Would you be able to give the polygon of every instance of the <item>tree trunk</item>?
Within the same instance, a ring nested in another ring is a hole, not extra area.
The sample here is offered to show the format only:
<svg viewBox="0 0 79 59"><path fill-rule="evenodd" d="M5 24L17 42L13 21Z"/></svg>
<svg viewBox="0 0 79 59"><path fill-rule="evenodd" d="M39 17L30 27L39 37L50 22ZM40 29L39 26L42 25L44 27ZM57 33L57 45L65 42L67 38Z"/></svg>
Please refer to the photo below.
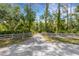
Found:
<svg viewBox="0 0 79 59"><path fill-rule="evenodd" d="M60 29L60 3L58 3L58 12L57 23L56 29L56 33L58 33Z"/></svg>
<svg viewBox="0 0 79 59"><path fill-rule="evenodd" d="M46 5L45 10L45 29L47 32L47 24L48 12L49 4L47 2L46 4L45 7Z"/></svg>
<svg viewBox="0 0 79 59"><path fill-rule="evenodd" d="M68 9L68 3L67 5L67 30L69 30L69 22L68 24L69 20Z"/></svg>

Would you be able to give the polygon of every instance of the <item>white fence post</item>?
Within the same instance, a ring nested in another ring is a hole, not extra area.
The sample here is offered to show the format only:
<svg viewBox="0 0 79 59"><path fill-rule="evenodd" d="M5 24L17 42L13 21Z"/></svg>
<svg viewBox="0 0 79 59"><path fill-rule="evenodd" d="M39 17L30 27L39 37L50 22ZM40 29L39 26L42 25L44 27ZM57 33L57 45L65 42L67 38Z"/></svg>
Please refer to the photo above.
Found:
<svg viewBox="0 0 79 59"><path fill-rule="evenodd" d="M24 38L24 31L22 34L22 41Z"/></svg>
<svg viewBox="0 0 79 59"><path fill-rule="evenodd" d="M12 36L12 40L13 38L13 34L11 34Z"/></svg>

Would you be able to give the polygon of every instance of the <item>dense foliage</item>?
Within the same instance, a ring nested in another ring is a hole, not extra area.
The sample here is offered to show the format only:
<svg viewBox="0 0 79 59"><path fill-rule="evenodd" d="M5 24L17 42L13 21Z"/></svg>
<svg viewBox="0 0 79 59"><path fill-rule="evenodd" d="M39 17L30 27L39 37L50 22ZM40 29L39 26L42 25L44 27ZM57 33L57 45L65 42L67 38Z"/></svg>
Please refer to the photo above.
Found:
<svg viewBox="0 0 79 59"><path fill-rule="evenodd" d="M21 8L20 8L19 4L0 4L0 33L13 33L28 32L44 32L59 33L78 33L79 31L79 5L75 6L75 8L74 13L71 12L72 10L72 4L62 4L58 3L57 6L58 6L56 12L53 12L53 9L51 14L49 10L49 5L51 5L47 3L43 5L45 5L44 15L43 13L40 17L40 20L38 21L37 22L36 13L38 11L34 10L33 11L32 4L25 4L24 9L24 13L21 12ZM70 14L69 12L68 8L69 9L70 9ZM62 17L62 16L64 13L65 15ZM41 20L43 21L40 21Z"/></svg>

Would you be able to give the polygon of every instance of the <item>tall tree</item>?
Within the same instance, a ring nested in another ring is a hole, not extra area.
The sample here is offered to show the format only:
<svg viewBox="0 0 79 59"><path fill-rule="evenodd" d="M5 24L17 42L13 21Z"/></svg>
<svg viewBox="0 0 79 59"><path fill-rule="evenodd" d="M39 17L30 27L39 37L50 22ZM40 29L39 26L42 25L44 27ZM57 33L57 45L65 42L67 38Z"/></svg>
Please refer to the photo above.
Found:
<svg viewBox="0 0 79 59"><path fill-rule="evenodd" d="M31 27L33 22L35 21L36 15L35 11L32 10L32 5L30 4L28 4L26 5L24 11L25 9L26 15L27 23L29 24L28 27L29 27L29 31L31 31Z"/></svg>
<svg viewBox="0 0 79 59"><path fill-rule="evenodd" d="M79 14L79 5L77 5L75 9L76 17L76 19L79 23L79 16L78 18Z"/></svg>
<svg viewBox="0 0 79 59"><path fill-rule="evenodd" d="M79 5L77 5L75 9L75 15L77 23L77 31L79 31Z"/></svg>
<svg viewBox="0 0 79 59"><path fill-rule="evenodd" d="M47 31L47 23L50 17L51 17L50 13L48 9L49 9L49 4L47 3L46 2L45 7L44 14L40 16L40 19L43 19L45 24L43 25L45 25L44 30Z"/></svg>
<svg viewBox="0 0 79 59"><path fill-rule="evenodd" d="M58 3L58 7L56 8L58 8L58 12L57 21L56 32L56 33L59 32L60 28L60 18L61 20L60 16L61 18L60 14L61 16L60 11L60 3Z"/></svg>
<svg viewBox="0 0 79 59"><path fill-rule="evenodd" d="M45 5L45 31L47 28L47 22L48 16L49 10L48 12L49 4L47 2Z"/></svg>
<svg viewBox="0 0 79 59"><path fill-rule="evenodd" d="M69 15L68 8L68 4L66 4L66 8L67 14L67 30L69 30L69 22L68 24L69 20Z"/></svg>
<svg viewBox="0 0 79 59"><path fill-rule="evenodd" d="M62 4L63 11L62 9L63 13L64 15L65 13L65 18L64 16L65 20L65 25L66 23L65 29L67 32L68 28L69 22L68 24L69 20L69 15L68 8L68 4Z"/></svg>
<svg viewBox="0 0 79 59"><path fill-rule="evenodd" d="M8 16L12 16L10 14L11 5L9 4L0 4L0 19L3 20L7 21L10 17Z"/></svg>

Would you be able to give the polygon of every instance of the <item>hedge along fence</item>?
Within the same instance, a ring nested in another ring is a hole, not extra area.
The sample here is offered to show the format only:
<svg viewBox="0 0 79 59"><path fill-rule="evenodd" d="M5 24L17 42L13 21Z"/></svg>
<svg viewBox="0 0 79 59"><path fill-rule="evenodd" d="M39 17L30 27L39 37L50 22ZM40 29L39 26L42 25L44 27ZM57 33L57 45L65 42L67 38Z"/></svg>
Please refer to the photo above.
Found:
<svg viewBox="0 0 79 59"><path fill-rule="evenodd" d="M0 40L13 39L26 39L27 37L31 37L32 35L32 33L19 33L17 34L0 34Z"/></svg>

